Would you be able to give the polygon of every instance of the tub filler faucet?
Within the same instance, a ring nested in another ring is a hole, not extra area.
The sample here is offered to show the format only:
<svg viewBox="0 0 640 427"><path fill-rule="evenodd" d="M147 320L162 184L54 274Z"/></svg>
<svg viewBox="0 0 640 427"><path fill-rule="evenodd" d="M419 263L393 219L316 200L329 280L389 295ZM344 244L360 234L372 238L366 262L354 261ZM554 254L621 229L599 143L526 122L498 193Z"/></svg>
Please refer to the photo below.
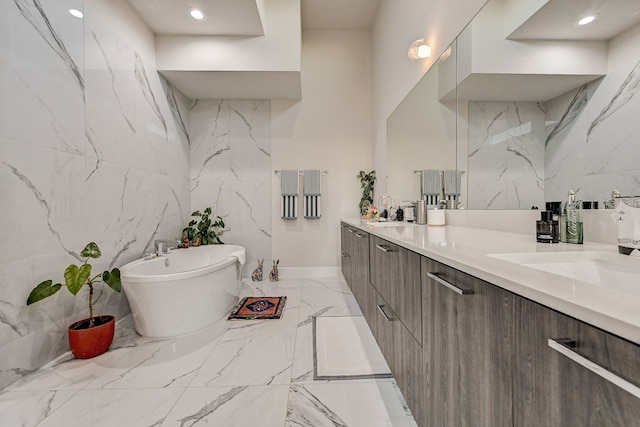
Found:
<svg viewBox="0 0 640 427"><path fill-rule="evenodd" d="M170 253L171 249L175 249L178 248L177 240L158 239L154 241L154 245L155 253L159 256Z"/></svg>

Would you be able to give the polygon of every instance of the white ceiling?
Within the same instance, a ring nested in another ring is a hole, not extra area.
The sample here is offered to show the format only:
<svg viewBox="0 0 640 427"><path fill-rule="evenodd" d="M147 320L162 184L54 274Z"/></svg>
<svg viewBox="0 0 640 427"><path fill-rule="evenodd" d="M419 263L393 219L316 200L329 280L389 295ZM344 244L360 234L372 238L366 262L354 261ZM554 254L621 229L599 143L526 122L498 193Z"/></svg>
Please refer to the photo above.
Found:
<svg viewBox="0 0 640 427"><path fill-rule="evenodd" d="M264 35L264 31L258 5L256 0L126 0L146 23L155 34L170 35L223 35L256 36ZM206 19L199 21L192 19L188 13L193 7L205 12Z"/></svg>
<svg viewBox="0 0 640 427"><path fill-rule="evenodd" d="M155 34L170 35L230 35L253 36L265 35L260 17L258 4L270 0L126 0L147 24ZM373 26L381 0L301 0L301 11L302 29L307 30L370 30ZM190 8L199 8L207 15L207 19L201 22L195 21L187 15Z"/></svg>
<svg viewBox="0 0 640 427"><path fill-rule="evenodd" d="M521 40L525 39L550 40L608 40L627 29L640 22L640 0L550 0L510 35L508 39ZM575 25L580 18L593 13L599 14L599 18L590 24L582 26Z"/></svg>

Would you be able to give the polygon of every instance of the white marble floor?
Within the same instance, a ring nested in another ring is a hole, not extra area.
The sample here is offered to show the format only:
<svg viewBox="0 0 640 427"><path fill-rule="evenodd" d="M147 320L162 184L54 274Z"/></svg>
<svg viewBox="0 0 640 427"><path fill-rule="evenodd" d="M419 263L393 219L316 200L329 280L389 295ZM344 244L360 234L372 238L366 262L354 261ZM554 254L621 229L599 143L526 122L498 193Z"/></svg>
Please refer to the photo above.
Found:
<svg viewBox="0 0 640 427"><path fill-rule="evenodd" d="M78 360L66 355L0 392L0 423L3 427L24 426L115 426L119 427L140 426L258 426L262 427L325 426L416 426L394 379L378 379L313 381L312 317L362 315L343 278L301 279L284 279L277 283L262 282L256 287L248 280L243 285L242 295L288 296L285 311L281 320L245 321L222 321L193 335L167 340L149 340L135 334L130 316L118 323L116 340L108 352L94 359Z"/></svg>

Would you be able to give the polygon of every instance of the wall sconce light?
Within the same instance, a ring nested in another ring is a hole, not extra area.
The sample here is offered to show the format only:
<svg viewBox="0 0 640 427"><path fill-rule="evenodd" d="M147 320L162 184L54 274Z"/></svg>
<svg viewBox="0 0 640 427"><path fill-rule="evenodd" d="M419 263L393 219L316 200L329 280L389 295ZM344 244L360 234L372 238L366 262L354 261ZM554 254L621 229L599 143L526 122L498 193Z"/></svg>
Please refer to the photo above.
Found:
<svg viewBox="0 0 640 427"><path fill-rule="evenodd" d="M408 53L409 58L413 60L420 60L425 59L431 56L432 50L431 46L425 42L424 38L421 38L412 43L409 48Z"/></svg>

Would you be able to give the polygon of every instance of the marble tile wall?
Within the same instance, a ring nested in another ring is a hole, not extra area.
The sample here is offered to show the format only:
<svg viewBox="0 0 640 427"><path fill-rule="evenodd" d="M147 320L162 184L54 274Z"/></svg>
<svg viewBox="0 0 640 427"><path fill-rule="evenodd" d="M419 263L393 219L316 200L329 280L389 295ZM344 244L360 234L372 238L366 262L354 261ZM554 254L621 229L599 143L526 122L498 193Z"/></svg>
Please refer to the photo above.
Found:
<svg viewBox="0 0 640 427"><path fill-rule="evenodd" d="M256 259L264 259L265 278L271 266L271 204L270 187L271 179L270 100L196 100L190 109L191 163L191 205L193 210L201 210L209 206L213 207L213 213L223 217L226 229L221 239L226 243L242 245L247 249L247 262L244 267L243 277L248 277L257 264Z"/></svg>
<svg viewBox="0 0 640 427"><path fill-rule="evenodd" d="M189 101L158 75L153 63L142 57L113 32L97 13L92 13L91 3L78 0L0 0L0 167L0 191L3 209L0 218L0 352L0 389L67 350L66 326L87 314L85 296L72 297L65 289L49 299L26 308L25 301L33 286L49 277L62 282L62 272L68 264L79 261L79 251L92 239L101 247L104 256L94 263L94 271L122 265L150 249L155 238L178 236L190 213L189 139L187 135ZM107 290L97 296L97 311L122 316L130 312L125 296ZM72 17L66 10L73 8L84 10L84 20Z"/></svg>
<svg viewBox="0 0 640 427"><path fill-rule="evenodd" d="M580 199L602 201L608 199L613 189L618 189L624 194L640 194L640 120L640 61L635 59L619 69L610 71L605 77L551 101L546 104L548 126L545 151L545 196L547 200L565 200L568 189L574 189Z"/></svg>
<svg viewBox="0 0 640 427"><path fill-rule="evenodd" d="M489 102L471 101L468 106L469 130L468 178L469 186L468 209L530 209L532 205L540 207L544 205L545 155L544 151L545 131L545 114L542 104L530 102Z"/></svg>

